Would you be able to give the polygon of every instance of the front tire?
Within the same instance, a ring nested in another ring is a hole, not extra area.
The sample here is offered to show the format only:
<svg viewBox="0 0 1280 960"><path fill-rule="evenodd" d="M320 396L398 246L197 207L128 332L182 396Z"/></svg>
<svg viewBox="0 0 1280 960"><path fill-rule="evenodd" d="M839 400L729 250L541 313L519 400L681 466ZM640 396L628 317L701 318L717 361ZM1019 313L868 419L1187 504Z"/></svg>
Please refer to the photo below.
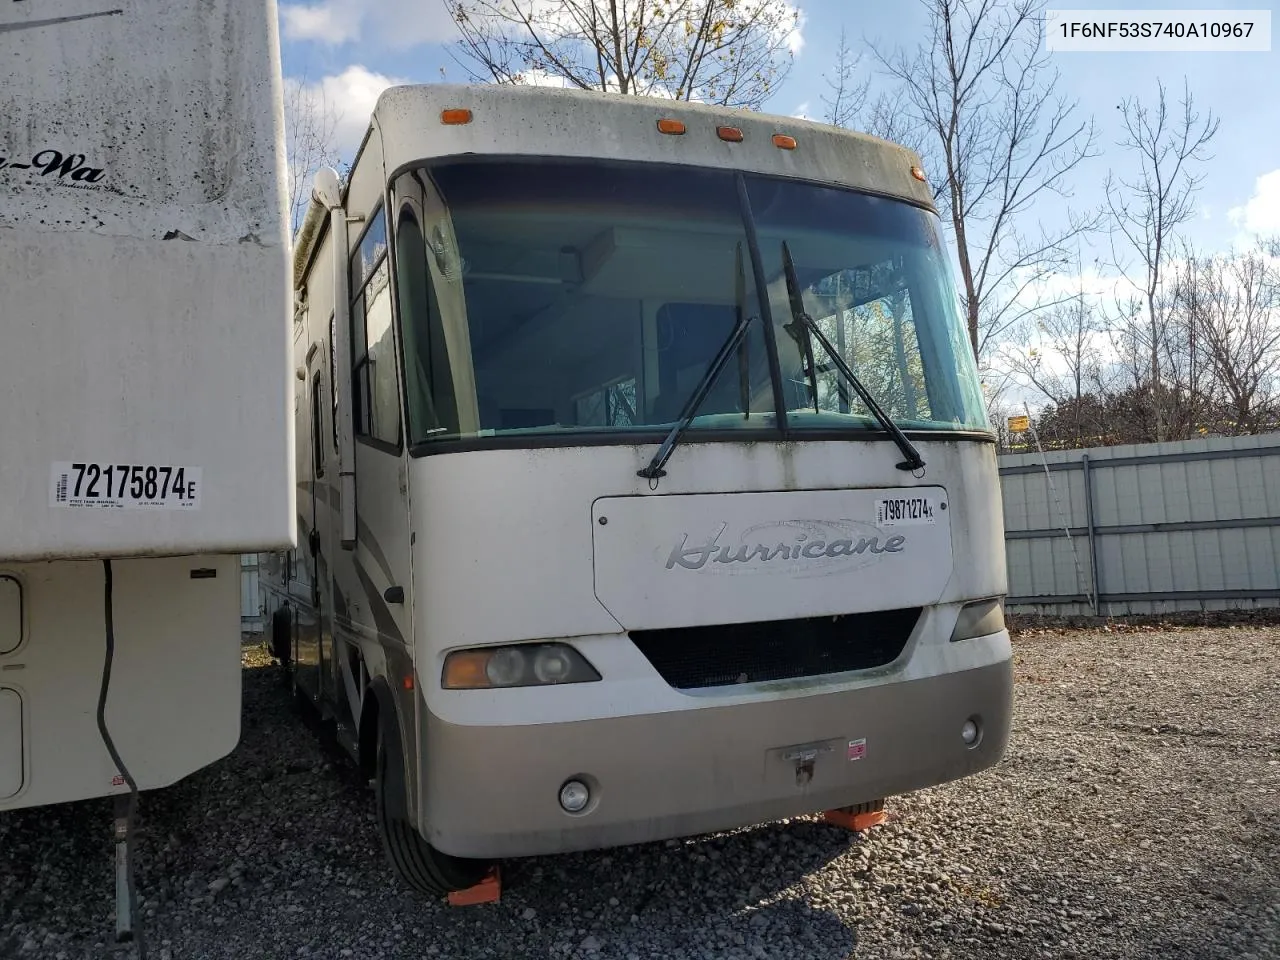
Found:
<svg viewBox="0 0 1280 960"><path fill-rule="evenodd" d="M437 897L474 886L485 876L491 866L490 862L454 857L440 852L425 841L410 822L393 812L390 791L404 782L400 750L391 748L379 722L376 753L375 798L377 821L386 854L397 874L410 888L427 895Z"/></svg>

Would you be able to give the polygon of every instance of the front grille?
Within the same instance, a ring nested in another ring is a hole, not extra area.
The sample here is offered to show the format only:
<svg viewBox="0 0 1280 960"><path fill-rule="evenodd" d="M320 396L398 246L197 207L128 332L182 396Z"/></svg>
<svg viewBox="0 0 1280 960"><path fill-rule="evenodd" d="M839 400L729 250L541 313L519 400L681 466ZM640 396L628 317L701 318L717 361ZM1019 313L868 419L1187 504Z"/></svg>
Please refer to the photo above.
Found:
<svg viewBox="0 0 1280 960"><path fill-rule="evenodd" d="M680 690L809 677L875 668L890 663L901 654L922 611L913 608L791 620L640 631L631 631L630 638L668 684Z"/></svg>

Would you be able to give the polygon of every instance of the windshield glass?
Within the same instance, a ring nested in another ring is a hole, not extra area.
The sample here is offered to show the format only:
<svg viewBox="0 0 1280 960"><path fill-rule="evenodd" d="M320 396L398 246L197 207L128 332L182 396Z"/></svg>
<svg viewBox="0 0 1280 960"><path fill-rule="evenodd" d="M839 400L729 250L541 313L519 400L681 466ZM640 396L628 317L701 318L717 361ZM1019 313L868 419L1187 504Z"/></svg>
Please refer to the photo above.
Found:
<svg viewBox="0 0 1280 960"><path fill-rule="evenodd" d="M727 171L594 162L465 160L411 170L393 183L394 246L410 445L476 437L622 434L646 441L670 429L740 318L762 318L735 175ZM817 346L818 415L795 342L781 328L791 321L779 251L782 239L791 245L808 309L887 410L907 428L987 428L976 376L962 332L932 215L905 204L802 184L747 178L760 236L792 425L866 431L879 428L838 380ZM698 410L689 432L729 429L775 434L777 422L763 323L755 322Z"/></svg>
<svg viewBox="0 0 1280 960"><path fill-rule="evenodd" d="M876 427L876 421L832 363L817 338L808 339L811 360L792 314L783 266L782 243L789 245L805 311L887 414L903 429L989 429L977 371L961 319L935 216L899 201L804 183L748 177L750 203L760 243L773 317L781 330L778 343L789 425L793 428Z"/></svg>
<svg viewBox="0 0 1280 960"><path fill-rule="evenodd" d="M444 438L551 433L652 433L673 423L740 317L759 315L734 179L717 172L538 162L485 163L453 163L407 174L396 181L396 248L411 444ZM776 419L761 324L756 323L700 408L698 423L738 428L764 427Z"/></svg>

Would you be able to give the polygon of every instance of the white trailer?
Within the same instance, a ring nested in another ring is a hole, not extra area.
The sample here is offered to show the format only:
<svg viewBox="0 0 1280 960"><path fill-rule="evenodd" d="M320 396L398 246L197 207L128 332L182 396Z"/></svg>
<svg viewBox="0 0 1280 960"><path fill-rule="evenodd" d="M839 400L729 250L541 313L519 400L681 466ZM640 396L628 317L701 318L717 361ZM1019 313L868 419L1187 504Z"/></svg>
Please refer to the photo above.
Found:
<svg viewBox="0 0 1280 960"><path fill-rule="evenodd" d="M0 811L164 787L226 755L238 741L240 715L239 553L290 547L294 533L288 250L279 57L274 0L38 0L0 4L0 505Z"/></svg>
<svg viewBox="0 0 1280 960"><path fill-rule="evenodd" d="M986 769L1004 753L1011 711L1010 645L1001 610L1006 581L996 452L930 196L916 157L894 144L812 123L684 103L531 88L430 86L384 92L346 185L324 172L294 248L299 551L265 564L275 650L376 784L376 806L388 854L407 884L434 894L474 885L494 859L595 848L716 830L814 811L849 808Z"/></svg>

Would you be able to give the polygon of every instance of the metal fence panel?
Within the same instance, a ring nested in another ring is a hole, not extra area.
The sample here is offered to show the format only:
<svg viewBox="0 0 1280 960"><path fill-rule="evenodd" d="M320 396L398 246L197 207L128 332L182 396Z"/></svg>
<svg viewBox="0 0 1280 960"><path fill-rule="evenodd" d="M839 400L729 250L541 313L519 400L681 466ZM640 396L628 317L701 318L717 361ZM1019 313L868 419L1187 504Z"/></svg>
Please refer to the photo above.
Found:
<svg viewBox="0 0 1280 960"><path fill-rule="evenodd" d="M1067 614L1096 612L1109 615L1280 605L1280 434L1090 449L1001 456L1000 463L1009 577L1009 606L1013 611Z"/></svg>
<svg viewBox="0 0 1280 960"><path fill-rule="evenodd" d="M258 554L241 555L241 629L243 633L261 633L263 629L259 595L259 568Z"/></svg>

